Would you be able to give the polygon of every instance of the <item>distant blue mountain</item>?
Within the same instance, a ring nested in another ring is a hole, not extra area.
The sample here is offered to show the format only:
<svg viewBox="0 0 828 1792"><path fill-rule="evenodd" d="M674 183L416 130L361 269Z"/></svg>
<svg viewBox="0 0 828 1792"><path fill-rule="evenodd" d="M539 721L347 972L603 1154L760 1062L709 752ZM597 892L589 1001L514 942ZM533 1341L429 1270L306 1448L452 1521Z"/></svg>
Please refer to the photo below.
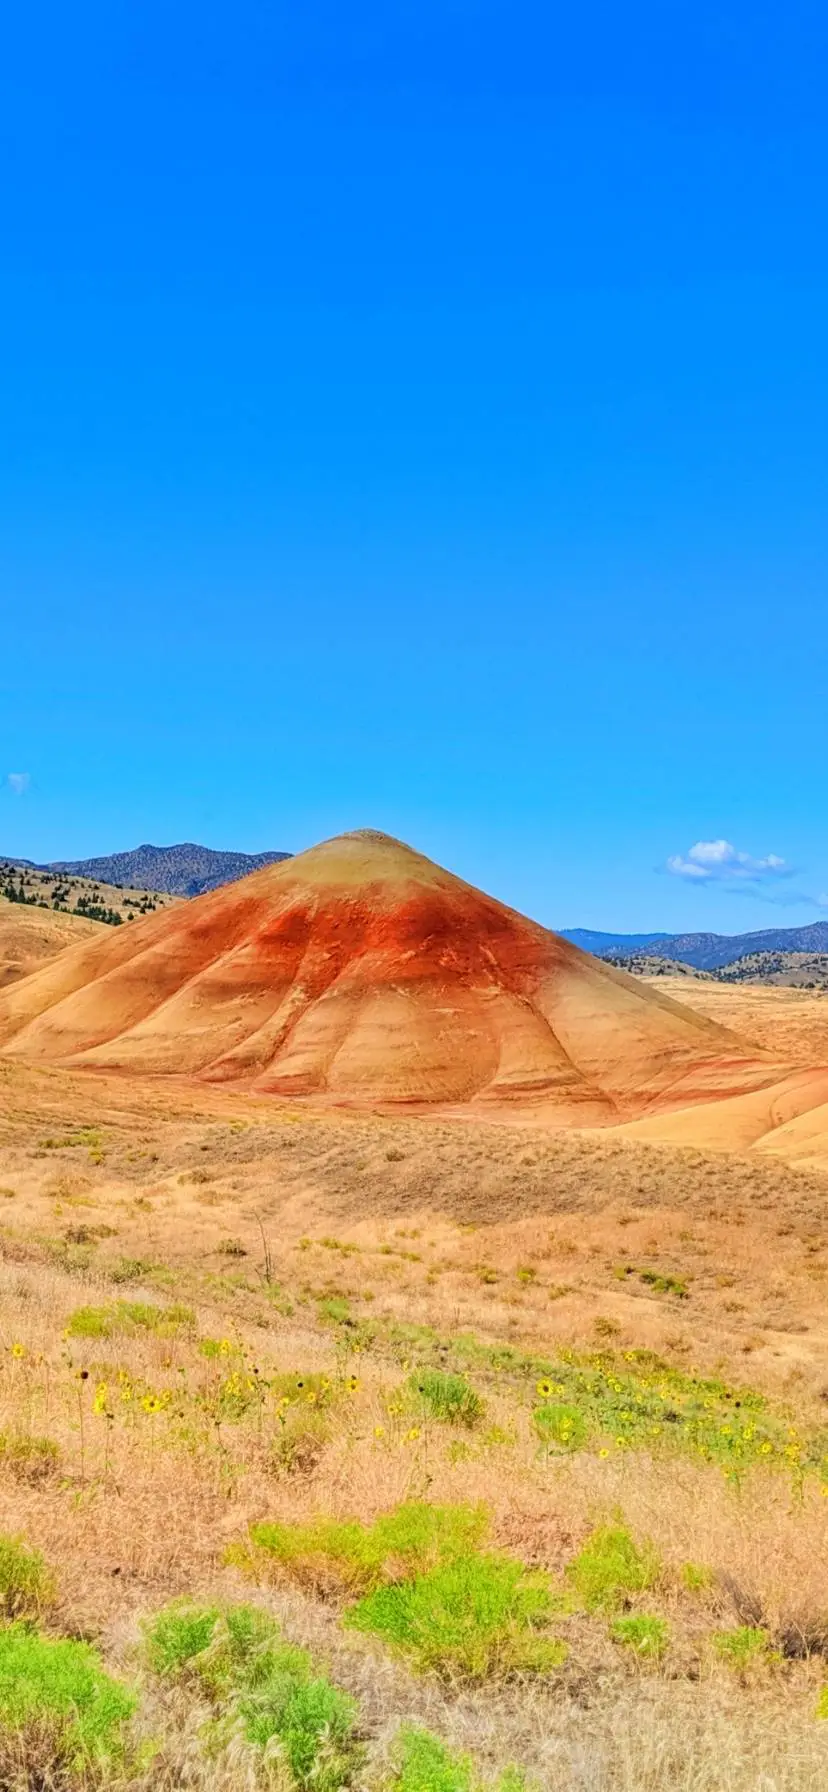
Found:
<svg viewBox="0 0 828 1792"><path fill-rule="evenodd" d="M563 937L599 957L628 956L658 948L658 955L690 965L699 970L715 970L751 954L762 952L797 952L828 953L828 921L819 921L800 928L772 929L732 936L709 933L663 934L615 934L581 929L563 930Z"/></svg>
<svg viewBox="0 0 828 1792"><path fill-rule="evenodd" d="M632 934L619 934L578 928L570 930L558 930L562 936L586 951L598 956L618 952L631 954L642 951L671 937L664 933Z"/></svg>
<svg viewBox="0 0 828 1792"><path fill-rule="evenodd" d="M192 842L165 847L145 844L131 851L77 861L54 862L48 869L96 879L109 884L128 888L156 890L187 897L191 897L236 880L269 864L279 863L291 855L283 851L273 851L251 855L241 852L215 851Z"/></svg>

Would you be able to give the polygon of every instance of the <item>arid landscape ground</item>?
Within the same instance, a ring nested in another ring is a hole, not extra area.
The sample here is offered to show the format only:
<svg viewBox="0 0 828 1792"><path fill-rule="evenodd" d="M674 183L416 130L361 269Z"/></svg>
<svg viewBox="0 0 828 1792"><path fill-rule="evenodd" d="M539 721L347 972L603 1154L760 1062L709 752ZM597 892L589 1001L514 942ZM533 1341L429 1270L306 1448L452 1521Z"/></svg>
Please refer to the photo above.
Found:
<svg viewBox="0 0 828 1792"><path fill-rule="evenodd" d="M198 1076L196 1005L169 986L177 936L164 932L164 997L183 1026L185 1070L124 1066L124 1052L77 1040L103 1011L85 940L6 992L0 1018L14 1017L0 1061L0 1579L5 1616L38 1625L19 1637L86 1647L72 1711L27 1708L0 1742L0 1786L12 1788L357 1788L401 1792L819 1792L828 1778L828 1475L828 1162L822 1133L828 1011L818 992L684 979L639 987L568 948L545 994L534 1005L559 1044L564 1025L614 1115L577 1125L540 1029L515 1027L523 995L504 983L502 936L490 922L497 1025L548 1079L506 1099L479 1101L493 1058L480 1048L471 1100L405 1104L274 1090L258 1064L230 1082ZM239 885L94 941L123 1028L122 953L187 919L192 939ZM365 1075L366 1003L377 1028L381 962L357 988L350 956L346 1069ZM674 1105L652 1081L651 1042L680 1053L692 1100ZM173 1028L147 1027L146 976L132 976L129 1019L141 1054L168 1049ZM204 996L222 1050L242 1006L236 972ZM302 1063L319 1068L319 990ZM470 986L449 938L445 989ZM421 1030L435 993L416 984L412 998ZM245 881L259 903L259 880L297 875L283 866ZM264 980L257 973L252 998L261 1028ZM464 1029L479 1025L470 998L461 1005ZM38 1019L62 1001L61 1027ZM633 1099L645 1065L647 1100Z"/></svg>

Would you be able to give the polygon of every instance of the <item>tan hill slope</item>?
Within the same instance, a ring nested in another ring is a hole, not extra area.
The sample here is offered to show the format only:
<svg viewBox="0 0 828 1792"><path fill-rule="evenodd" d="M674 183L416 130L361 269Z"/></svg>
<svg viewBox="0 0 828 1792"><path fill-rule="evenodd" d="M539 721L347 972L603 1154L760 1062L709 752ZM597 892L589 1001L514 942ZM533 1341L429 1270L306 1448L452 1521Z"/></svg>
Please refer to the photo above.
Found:
<svg viewBox="0 0 828 1792"><path fill-rule="evenodd" d="M243 1084L260 1092L375 1104L527 1106L558 1122L601 1123L761 1089L784 1077L786 1066L721 1027L601 962L474 888L397 841L368 831L341 836L298 856L78 948L0 997L0 1045L13 1055L150 1074L178 1074Z"/></svg>
<svg viewBox="0 0 828 1792"><path fill-rule="evenodd" d="M92 936L100 936L100 924L80 916L10 903L0 897L0 989L32 973L60 953Z"/></svg>

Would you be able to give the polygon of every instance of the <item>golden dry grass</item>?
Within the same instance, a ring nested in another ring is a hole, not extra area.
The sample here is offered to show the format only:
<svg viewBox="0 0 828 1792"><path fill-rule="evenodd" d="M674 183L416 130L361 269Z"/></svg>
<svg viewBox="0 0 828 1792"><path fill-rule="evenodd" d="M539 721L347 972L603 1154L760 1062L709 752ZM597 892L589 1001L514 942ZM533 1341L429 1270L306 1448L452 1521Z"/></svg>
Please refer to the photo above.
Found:
<svg viewBox="0 0 828 1792"><path fill-rule="evenodd" d="M707 1017L729 1027L757 1045L776 1052L790 1062L808 1065L828 1063L828 996L823 992L790 987L776 987L758 983L727 984L705 979L692 980L679 976L659 978L658 987L675 1000L682 1001Z"/></svg>
<svg viewBox="0 0 828 1792"><path fill-rule="evenodd" d="M68 947L96 934L100 924L80 916L33 908L9 902L0 895L0 989L30 974Z"/></svg>
<svg viewBox="0 0 828 1792"><path fill-rule="evenodd" d="M614 1514L655 1545L664 1564L656 1602L673 1627L673 1644L661 1669L636 1665L610 1639L605 1620L579 1612L568 1619L569 1662L555 1682L522 1681L475 1691L416 1678L378 1647L340 1628L335 1606L288 1580L271 1580L255 1591L360 1699L375 1768L384 1760L400 1719L415 1719L473 1753L487 1772L515 1760L560 1792L816 1792L828 1782L828 1729L814 1720L828 1610L828 1507L820 1477L752 1467L734 1486L713 1461L609 1445L566 1455L541 1453L532 1427L533 1379L497 1371L485 1347L503 1341L528 1354L649 1349L684 1373L719 1374L766 1394L803 1434L821 1426L828 1394L825 1305L828 1182L780 1162L532 1128L342 1115L193 1087L92 1076L7 1062L0 1066L0 1434L52 1438L61 1455L51 1472L0 1453L0 1531L26 1534L59 1569L61 1630L95 1639L116 1669L131 1674L139 1619L182 1591L249 1598L250 1590L223 1558L254 1521L322 1513L370 1519L408 1497L487 1503L497 1545L559 1577L596 1522ZM469 1435L393 1410L418 1342L415 1325L449 1341L472 1332L480 1347L470 1374L488 1404L484 1427ZM337 1392L329 1418L291 1471L278 1461L281 1416L265 1384L288 1371L324 1372ZM201 1761L186 1711L158 1715L170 1734L152 1785L242 1788ZM195 1318L167 1332L119 1322L109 1337L71 1336L73 1312L123 1302L186 1303ZM710 1630L757 1621L785 1643L786 1656L741 1680L712 1656ZM262 1382L239 1414L218 1409L216 1389L234 1375L250 1382ZM686 1299L621 1273L632 1265L686 1284ZM332 1325L321 1303L346 1298L357 1325ZM710 1583L691 1594L682 1579L687 1562L709 1570Z"/></svg>

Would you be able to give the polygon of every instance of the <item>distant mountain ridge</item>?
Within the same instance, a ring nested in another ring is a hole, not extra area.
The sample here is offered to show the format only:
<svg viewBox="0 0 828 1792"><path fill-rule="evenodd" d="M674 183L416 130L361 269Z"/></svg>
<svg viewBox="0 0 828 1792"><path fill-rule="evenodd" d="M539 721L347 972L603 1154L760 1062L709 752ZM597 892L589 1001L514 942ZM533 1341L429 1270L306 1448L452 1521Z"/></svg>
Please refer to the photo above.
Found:
<svg viewBox="0 0 828 1792"><path fill-rule="evenodd" d="M612 934L581 929L562 930L564 938L599 957L640 954L656 946L660 957L679 961L701 970L716 970L750 954L768 952L828 952L828 920L793 928L764 930L732 936L711 933L659 934L640 935Z"/></svg>
<svg viewBox="0 0 828 1792"><path fill-rule="evenodd" d="M215 850L193 843L183 843L166 847L144 844L131 851L77 861L54 862L47 868L75 875L94 878L109 884L134 889L148 889L186 897L192 897L239 879L253 871L288 858L292 855L283 851L273 851L256 854Z"/></svg>
<svg viewBox="0 0 828 1792"><path fill-rule="evenodd" d="M656 932L637 934L622 934L577 928L569 930L558 930L563 938L596 956L619 953L638 954L671 938L667 933Z"/></svg>

